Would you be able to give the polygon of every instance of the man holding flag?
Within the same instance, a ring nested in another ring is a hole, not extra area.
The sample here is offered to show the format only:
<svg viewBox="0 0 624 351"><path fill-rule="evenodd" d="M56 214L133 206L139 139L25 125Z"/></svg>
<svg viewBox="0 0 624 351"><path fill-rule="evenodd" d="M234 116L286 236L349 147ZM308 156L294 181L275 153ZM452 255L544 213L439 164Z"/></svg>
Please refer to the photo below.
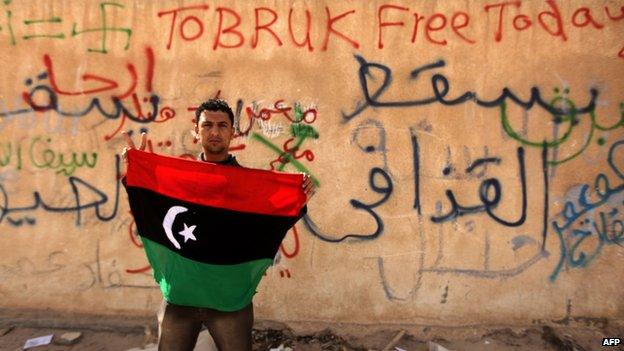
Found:
<svg viewBox="0 0 624 351"><path fill-rule="evenodd" d="M192 350L202 325L207 327L219 350L251 350L252 344L253 308L252 299L259 281L271 263L286 233L306 211L306 203L316 191L310 178L306 176L243 168L227 150L234 135L232 110L224 100L212 99L202 103L196 111L195 136L203 148L198 161L194 161L162 156L144 152L147 138L144 132L141 137L141 143L138 150L129 135L124 133L127 145L122 154L128 165L127 173L122 181L127 190L131 209L149 261L166 303L164 316L160 326L159 350Z"/></svg>

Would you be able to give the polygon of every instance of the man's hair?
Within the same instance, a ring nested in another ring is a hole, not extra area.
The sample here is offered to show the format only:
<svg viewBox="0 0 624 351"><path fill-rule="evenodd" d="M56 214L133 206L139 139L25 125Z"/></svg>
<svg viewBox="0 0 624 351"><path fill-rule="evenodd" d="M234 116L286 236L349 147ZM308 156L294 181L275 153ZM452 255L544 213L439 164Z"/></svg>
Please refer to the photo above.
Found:
<svg viewBox="0 0 624 351"><path fill-rule="evenodd" d="M195 112L196 117L195 122L198 127L200 116L203 111L211 111L215 112L219 111L227 114L232 126L234 125L234 115L231 109L226 101L221 99L209 99L200 105Z"/></svg>

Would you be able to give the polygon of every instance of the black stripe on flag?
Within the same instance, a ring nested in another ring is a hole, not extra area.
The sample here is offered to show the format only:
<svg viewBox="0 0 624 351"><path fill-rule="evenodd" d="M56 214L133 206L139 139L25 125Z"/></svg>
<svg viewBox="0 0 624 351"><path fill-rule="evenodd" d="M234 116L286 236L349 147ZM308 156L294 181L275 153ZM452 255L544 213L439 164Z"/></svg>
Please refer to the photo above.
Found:
<svg viewBox="0 0 624 351"><path fill-rule="evenodd" d="M300 216L290 217L241 212L196 204L172 198L138 187L127 186L130 205L140 235L158 243L183 256L195 261L212 264L236 264L262 258L273 259L287 231L296 223Z"/></svg>

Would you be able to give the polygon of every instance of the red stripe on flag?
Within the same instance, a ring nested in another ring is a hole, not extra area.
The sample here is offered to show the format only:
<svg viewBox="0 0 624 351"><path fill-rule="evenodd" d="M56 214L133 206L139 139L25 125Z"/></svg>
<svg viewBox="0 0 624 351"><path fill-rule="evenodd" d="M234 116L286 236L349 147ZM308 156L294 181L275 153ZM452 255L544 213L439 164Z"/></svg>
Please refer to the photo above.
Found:
<svg viewBox="0 0 624 351"><path fill-rule="evenodd" d="M127 152L128 162L127 185L144 188L166 196L197 204L243 212L283 216L297 216L306 201L302 188L303 177L299 174L280 173L271 171L220 165L212 163L164 156L132 149Z"/></svg>

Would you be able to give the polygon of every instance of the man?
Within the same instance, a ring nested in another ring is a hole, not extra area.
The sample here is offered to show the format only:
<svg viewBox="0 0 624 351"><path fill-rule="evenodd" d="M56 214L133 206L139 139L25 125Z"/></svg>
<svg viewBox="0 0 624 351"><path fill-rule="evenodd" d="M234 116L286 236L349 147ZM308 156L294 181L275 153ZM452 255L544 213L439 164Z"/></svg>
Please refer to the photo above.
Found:
<svg viewBox="0 0 624 351"><path fill-rule="evenodd" d="M195 344L202 325L207 327L219 350L223 351L236 350L251 350L252 346L253 306L251 302L240 310L227 312L204 307L182 306L165 302L164 316L160 325L159 350L192 350ZM202 161L236 167L240 167L235 157L228 152L229 146L234 134L234 118L232 110L224 100L212 99L202 103L196 111L195 136L196 140L200 142L202 150L198 158ZM314 186L309 177L305 176L303 187L307 202L314 193ZM124 132L123 134L127 142L122 154L125 161L127 151L136 147L128 134ZM138 150L144 150L147 138L143 132Z"/></svg>

